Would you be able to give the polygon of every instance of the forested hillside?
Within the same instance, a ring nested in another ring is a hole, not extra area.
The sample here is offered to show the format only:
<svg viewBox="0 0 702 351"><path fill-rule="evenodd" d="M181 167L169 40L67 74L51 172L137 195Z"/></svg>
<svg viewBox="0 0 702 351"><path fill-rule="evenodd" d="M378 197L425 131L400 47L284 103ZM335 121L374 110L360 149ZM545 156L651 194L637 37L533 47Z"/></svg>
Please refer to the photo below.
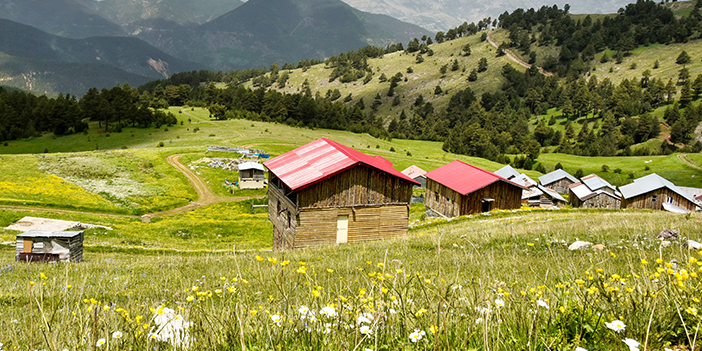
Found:
<svg viewBox="0 0 702 351"><path fill-rule="evenodd" d="M498 27L511 27L490 32L491 20L467 23L447 31L382 48L373 46L332 56L325 60L302 60L296 63L273 64L269 68L227 72L200 71L183 73L141 86L139 94L132 92L134 108L189 105L209 108L212 118L222 120L236 118L282 123L298 127L339 129L370 134L379 138L401 138L441 141L448 152L481 157L530 169L541 152L556 152L592 156L669 154L679 149L689 152L700 152L702 148L695 131L702 120L702 66L699 55L700 34L699 5L683 16L675 15L667 6L640 0L614 16L577 20L558 7L514 11L501 17ZM579 51L576 56L558 58L552 74L533 65L528 70L514 62L507 53L538 52L540 40L550 50L568 51L573 42L568 38L559 39L557 32L572 25L575 37L588 32L602 40L589 41L584 47L594 47L593 57L587 60L587 50ZM638 57L643 62L673 48L676 52L645 63L650 69L639 77L600 77L589 68L580 71L579 66L597 65L595 56L606 55L613 46L618 50L610 65L612 75L619 57L624 62ZM655 26L663 26L655 40L664 43L647 47L637 41L627 54L619 44L630 37L618 33L653 33ZM91 117L111 124L112 128L138 123L136 116L118 120L99 114ZM489 36L515 39L494 48L487 42ZM531 28L522 46L518 44L525 36L526 28ZM6 133L6 139L26 134ZM650 18L669 19L659 23Z"/></svg>

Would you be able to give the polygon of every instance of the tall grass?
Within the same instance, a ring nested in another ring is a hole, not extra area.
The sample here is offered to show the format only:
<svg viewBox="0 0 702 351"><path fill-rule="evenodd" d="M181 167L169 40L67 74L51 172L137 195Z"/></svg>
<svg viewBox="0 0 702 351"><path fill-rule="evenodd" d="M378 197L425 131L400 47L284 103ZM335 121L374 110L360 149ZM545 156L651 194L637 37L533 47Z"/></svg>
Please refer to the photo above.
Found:
<svg viewBox="0 0 702 351"><path fill-rule="evenodd" d="M700 215L684 217L654 212L575 211L553 212L510 211L417 226L406 239L306 249L289 252L233 252L225 254L206 254L192 257L100 254L86 254L87 262L78 264L27 264L11 262L10 255L3 254L0 263L0 340L6 350L33 349L171 349L168 339L160 341L153 317L173 314L188 323L188 341L178 348L200 349L373 350L458 349L505 350L572 350L579 346L591 350L627 350L622 340L631 337L642 344L641 349L658 350L665 348L699 349L695 336L700 324L699 275L702 252L690 251L675 244L663 248L654 238L659 230L673 226L685 237L700 238ZM576 238L606 245L604 251L569 251L565 246ZM620 319L627 326L619 333L604 324ZM124 335L118 339L111 338L116 330ZM106 345L95 346L103 338Z"/></svg>

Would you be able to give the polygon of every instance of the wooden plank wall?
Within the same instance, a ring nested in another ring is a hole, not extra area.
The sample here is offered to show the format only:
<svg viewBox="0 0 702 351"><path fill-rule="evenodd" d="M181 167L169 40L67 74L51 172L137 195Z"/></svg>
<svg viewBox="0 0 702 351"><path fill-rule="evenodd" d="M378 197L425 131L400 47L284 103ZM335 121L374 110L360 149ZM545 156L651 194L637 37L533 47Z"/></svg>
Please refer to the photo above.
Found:
<svg viewBox="0 0 702 351"><path fill-rule="evenodd" d="M696 211L696 205L688 200L667 188L662 188L628 199L622 200L622 208L652 209L657 210L662 210L662 204L666 202L668 197L672 197L673 200L671 204L692 211ZM653 203L653 195L657 195L657 201Z"/></svg>
<svg viewBox="0 0 702 351"><path fill-rule="evenodd" d="M338 215L348 215L348 243L389 238L407 235L408 223L408 215L409 211L407 205L388 205L380 206L349 208L301 209L299 215L299 222L294 243L295 248L323 244L332 245L336 243Z"/></svg>
<svg viewBox="0 0 702 351"><path fill-rule="evenodd" d="M451 217L460 216L459 207L463 196L457 192L431 179L427 179L426 182L425 205L428 208L447 217Z"/></svg>
<svg viewBox="0 0 702 351"><path fill-rule="evenodd" d="M398 204L409 204L411 200L413 184L408 181L371 168L359 165L304 189L300 190L297 197L300 209L315 208L344 207L362 205Z"/></svg>
<svg viewBox="0 0 702 351"><path fill-rule="evenodd" d="M269 219L272 223L274 228L273 243L273 250L279 250L290 249L295 246L295 232L298 220L297 216L298 212L296 205L291 202L287 197L285 197L279 188L273 184L269 184L268 190L269 204L268 208L269 212ZM279 215L278 211L282 211Z"/></svg>
<svg viewBox="0 0 702 351"><path fill-rule="evenodd" d="M560 194L565 194L569 193L569 185L574 184L573 182L566 178L564 178L560 180L552 183L548 185L545 185L545 187L556 191Z"/></svg>
<svg viewBox="0 0 702 351"><path fill-rule="evenodd" d="M592 197L581 202L581 208L596 208L613 209L617 209L621 208L621 200L615 198L606 194L601 194Z"/></svg>
<svg viewBox="0 0 702 351"><path fill-rule="evenodd" d="M569 188L568 193L568 202L574 207L579 207L582 205L582 201L577 197L573 191Z"/></svg>
<svg viewBox="0 0 702 351"><path fill-rule="evenodd" d="M490 210L499 209L517 209L521 207L521 199L522 189L512 184L501 181L497 181L484 188L478 190L465 196L461 202L460 215L464 215L482 212L482 198L489 198L495 199L491 206Z"/></svg>

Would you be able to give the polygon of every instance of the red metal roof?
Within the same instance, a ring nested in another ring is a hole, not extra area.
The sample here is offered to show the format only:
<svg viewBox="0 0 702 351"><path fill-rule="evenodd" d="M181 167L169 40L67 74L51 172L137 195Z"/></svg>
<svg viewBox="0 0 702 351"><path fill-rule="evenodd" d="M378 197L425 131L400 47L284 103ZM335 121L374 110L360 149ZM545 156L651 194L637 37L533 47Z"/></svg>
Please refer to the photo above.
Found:
<svg viewBox="0 0 702 351"><path fill-rule="evenodd" d="M391 162L379 156L370 156L326 138L321 138L265 162L265 166L292 190L298 190L335 175L360 164L376 169L418 185L418 183L393 168Z"/></svg>
<svg viewBox="0 0 702 351"><path fill-rule="evenodd" d="M458 160L452 162L425 174L426 178L431 179L463 195L470 193L483 188L497 181L503 181L523 189L525 189L525 187L510 181L491 172L479 168Z"/></svg>

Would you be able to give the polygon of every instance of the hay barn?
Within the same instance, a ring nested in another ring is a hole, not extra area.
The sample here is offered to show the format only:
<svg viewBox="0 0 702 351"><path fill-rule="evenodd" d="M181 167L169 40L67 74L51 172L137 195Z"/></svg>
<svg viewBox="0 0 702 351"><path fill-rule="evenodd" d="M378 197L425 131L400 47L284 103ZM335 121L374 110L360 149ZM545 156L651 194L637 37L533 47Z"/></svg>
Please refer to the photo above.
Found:
<svg viewBox="0 0 702 351"><path fill-rule="evenodd" d="M698 210L700 205L692 196L681 190L671 182L655 173L634 180L634 182L620 187L623 198L621 208L628 208L664 210L678 213L693 212Z"/></svg>
<svg viewBox="0 0 702 351"><path fill-rule="evenodd" d="M16 236L16 261L25 262L82 262L84 231L49 231L31 230Z"/></svg>
<svg viewBox="0 0 702 351"><path fill-rule="evenodd" d="M321 138L263 163L269 172L269 218L274 226L273 245L275 250L296 248L322 244L338 244L403 236L407 234L409 210L413 189L418 183L394 169L391 162L379 156L370 156L326 138Z"/></svg>
<svg viewBox="0 0 702 351"><path fill-rule="evenodd" d="M569 185L569 201L574 207L587 208L621 209L621 194L615 187L605 180L595 174L591 174L582 178L580 182Z"/></svg>
<svg viewBox="0 0 702 351"><path fill-rule="evenodd" d="M556 191L561 194L567 194L569 190L570 185L578 182L578 179L574 177L562 169L558 169L539 177L539 181L541 185L545 187Z"/></svg>
<svg viewBox="0 0 702 351"><path fill-rule="evenodd" d="M246 162L238 165L239 175L238 182L240 189L261 189L265 187L265 171L264 166L256 162Z"/></svg>
<svg viewBox="0 0 702 351"><path fill-rule="evenodd" d="M565 207L565 199L559 194L553 190L542 186L525 174L519 172L509 165L507 165L493 173L495 174L520 185L524 187L521 198L522 204L532 207L538 207L549 208L556 207L561 208Z"/></svg>
<svg viewBox="0 0 702 351"><path fill-rule="evenodd" d="M493 173L457 160L427 173L427 187L425 201L428 216L437 215L445 217L453 217L489 211L496 209L520 209L522 192L526 188Z"/></svg>

